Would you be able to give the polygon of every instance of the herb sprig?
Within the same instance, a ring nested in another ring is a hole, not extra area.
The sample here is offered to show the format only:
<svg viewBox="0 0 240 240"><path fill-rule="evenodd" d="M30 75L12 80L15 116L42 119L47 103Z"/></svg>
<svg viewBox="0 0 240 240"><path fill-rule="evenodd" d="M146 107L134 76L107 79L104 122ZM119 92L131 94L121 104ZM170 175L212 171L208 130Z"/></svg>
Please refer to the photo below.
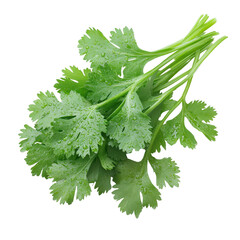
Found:
<svg viewBox="0 0 240 240"><path fill-rule="evenodd" d="M31 166L32 174L46 178L52 178L54 182L50 189L54 199L63 203L71 204L75 198L81 200L92 192L89 184L93 184L99 194L107 192L113 187L114 198L120 201L120 210L129 214L134 213L137 218L143 208L150 206L155 209L161 197L159 189L165 187L167 183L170 187L179 186L179 169L174 161L170 158L156 159L152 154L166 148L167 144L172 145L179 140L182 146L192 149L196 147L197 142L194 136L185 126L185 118L189 121L192 126L204 134L210 141L214 141L217 135L216 127L209 123L216 115L214 108L198 100L187 103L186 99L194 74L203 62L209 55L226 37L222 37L215 41L215 36L219 34L215 31L205 32L216 23L216 19L211 19L206 15L202 15L184 38L170 45L159 50L150 52L140 49L137 44L132 29L126 28L112 31L109 41L98 29L90 28L80 40L78 45L80 54L84 56L85 60L90 62L90 69L81 70L74 66L63 70L63 77L57 80L55 87L60 94L62 100L58 100L54 93L48 91L44 93L40 92L37 99L29 106L30 116L35 123L33 128L25 124L20 134L21 140L20 144L22 152L27 150L26 163ZM144 73L144 66L151 60L166 55L166 58L150 71ZM142 160L138 162L129 159L127 154L144 148L145 152ZM156 187L151 181L148 174L148 162L156 175ZM173 99L173 92L185 84L184 91L178 100ZM171 115L179 105L182 109L177 116L169 120Z"/></svg>

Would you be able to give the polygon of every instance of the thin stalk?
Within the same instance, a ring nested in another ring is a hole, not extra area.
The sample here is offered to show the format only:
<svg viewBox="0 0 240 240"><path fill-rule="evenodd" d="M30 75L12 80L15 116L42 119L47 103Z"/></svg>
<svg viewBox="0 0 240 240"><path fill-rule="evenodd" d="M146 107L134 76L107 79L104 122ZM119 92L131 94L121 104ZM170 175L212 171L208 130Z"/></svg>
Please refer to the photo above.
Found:
<svg viewBox="0 0 240 240"><path fill-rule="evenodd" d="M166 92L159 96L159 99L149 108L144 112L147 114L148 114L154 109L165 99L171 94L178 88L188 81L189 79L189 78L193 77L194 74L202 63L217 46L228 37L224 36L216 41L215 43L211 45L208 49L199 60L199 61L196 62L191 69L187 77L170 89L166 91Z"/></svg>
<svg viewBox="0 0 240 240"><path fill-rule="evenodd" d="M186 40L190 40L196 37L197 36L198 36L208 29L216 23L216 19L212 19L209 21L200 28L194 32L191 36L186 39Z"/></svg>
<svg viewBox="0 0 240 240"><path fill-rule="evenodd" d="M182 39L176 42L161 49L150 53L156 54L154 53L161 54L162 54L171 50L178 47L182 44L185 44L187 41L192 40L197 36L202 34L202 33L213 25L216 21L215 19L211 20L207 23L205 25L205 23L209 17L206 15L201 15L200 17L187 35ZM210 22L210 24L208 23Z"/></svg>
<svg viewBox="0 0 240 240"><path fill-rule="evenodd" d="M189 78L183 93L181 98L185 101L186 96L191 84L193 76L192 74L192 77ZM197 64L197 63L199 59L200 53L199 50L196 54L196 56L194 60L193 67Z"/></svg>
<svg viewBox="0 0 240 240"><path fill-rule="evenodd" d="M170 86L178 81L189 74L190 72L190 70L187 71L183 73L177 77L173 79L162 85L157 89L160 91Z"/></svg>
<svg viewBox="0 0 240 240"><path fill-rule="evenodd" d="M184 39L186 39L197 29L198 29L199 26L202 25L201 20L203 18L208 15L201 15L195 24L190 31L186 36Z"/></svg>
<svg viewBox="0 0 240 240"><path fill-rule="evenodd" d="M194 55L194 53L190 54L189 55L188 53L174 60L174 62L173 62L168 65L163 69L158 72L158 77L155 78L154 81L157 82L162 79L163 75L164 73L164 75L169 74L169 70L174 71L178 69L179 68L181 68L181 70L184 63L188 63L188 61L192 59Z"/></svg>
<svg viewBox="0 0 240 240"><path fill-rule="evenodd" d="M190 46L204 39L213 37L214 36L218 35L218 33L214 31L209 33L208 33L198 37L197 36L195 33L195 38L193 38L186 40L182 41L181 43L174 47L166 47L162 49L155 51L144 54L146 56L151 56L155 57L155 56L159 57L168 54L177 50L180 50Z"/></svg>
<svg viewBox="0 0 240 240"><path fill-rule="evenodd" d="M182 69L190 62L194 55L192 53L189 57L181 61L172 68L169 69L172 69L162 75L156 79L154 79L154 92L158 92L162 89L163 84L167 84L168 81L173 77ZM155 86L159 86L158 88Z"/></svg>
<svg viewBox="0 0 240 240"><path fill-rule="evenodd" d="M189 47L189 48L182 51L178 52L178 56L177 54L177 52L175 56L172 55L174 55L173 53L170 57L172 56L172 58L176 57L174 58L180 57L186 54L186 53L190 54L194 53L195 55L195 51L200 49L198 48L200 47L199 44L194 45L196 46ZM201 46L201 49L205 49L210 45L213 40L212 39L207 42L206 43L206 44ZM160 80L160 81L156 83L154 87L156 92L157 90L158 92L158 88L163 82L163 80Z"/></svg>
<svg viewBox="0 0 240 240"><path fill-rule="evenodd" d="M183 84L188 80L189 80L189 82L186 86L186 87L182 96L176 103L173 107L173 108L168 111L168 112L164 117L157 125L154 129L151 141L145 153L144 158L148 158L151 153L153 144L155 140L158 133L162 126L169 116L184 99L185 102L185 98L192 80L193 75L201 64L210 54L219 44L227 38L228 37L224 36L216 41L216 42L209 47L209 48L197 62L196 61L190 72L188 77L178 84L179 86ZM160 101L159 104L161 103Z"/></svg>
<svg viewBox="0 0 240 240"><path fill-rule="evenodd" d="M152 75L158 70L165 65L175 58L176 58L189 51L193 51L193 49L197 49L198 48L204 44L210 41L212 42L212 39L204 39L200 42L198 42L187 48L178 52L174 53L167 58L159 64L154 68L146 73L140 76L135 78L136 79L134 84L130 86L118 94L102 102L95 105L95 109L101 108L102 107L107 104L116 100L123 96L130 91L132 91L141 86L142 82L143 83Z"/></svg>

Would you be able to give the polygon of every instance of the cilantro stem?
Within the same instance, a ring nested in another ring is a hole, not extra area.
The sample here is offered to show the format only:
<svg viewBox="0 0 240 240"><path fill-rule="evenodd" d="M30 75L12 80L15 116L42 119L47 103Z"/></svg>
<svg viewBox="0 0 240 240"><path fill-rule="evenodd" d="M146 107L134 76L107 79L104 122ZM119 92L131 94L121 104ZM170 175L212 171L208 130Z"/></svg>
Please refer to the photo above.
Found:
<svg viewBox="0 0 240 240"><path fill-rule="evenodd" d="M197 36L200 36L201 34L212 26L216 23L216 19L213 19L206 23L207 19L209 18L208 15L201 15L200 17L195 24L188 34L182 39L178 41L159 50L149 53L151 55L157 55L161 56L174 51L188 46L188 44L190 45L195 41L198 39L193 39ZM215 32L213 32L214 35L218 34Z"/></svg>
<svg viewBox="0 0 240 240"><path fill-rule="evenodd" d="M171 93L177 88L182 85L187 81L189 80L188 84L187 84L182 96L175 104L167 113L162 120L158 123L154 129L151 141L145 153L144 158L147 159L151 153L154 141L164 123L172 112L176 109L178 105L184 101L192 80L193 75L201 64L219 44L227 38L227 36L224 36L219 39L208 48L201 58L197 61L195 61L194 65L191 70L188 76L188 77L160 96L159 100L154 104L154 108L150 107L145 113L147 114L149 113L158 105ZM161 96L165 95L164 96L164 97Z"/></svg>
<svg viewBox="0 0 240 240"><path fill-rule="evenodd" d="M179 57L180 61L179 62L177 61L176 67L172 73L172 71L167 73L164 78L163 76L162 76L159 81L156 82L154 88L155 91L159 91L161 88L161 84L167 82L172 77L179 71L184 67L184 64L187 64L194 56L197 49L198 52L199 48L195 48L193 45L192 48L190 46L188 51L180 52L178 56L174 59L178 59ZM210 40L204 44L203 45L200 49L200 53L201 52L207 49L213 40L212 39ZM187 63L181 62L181 60L182 58L187 55L189 56L189 59L185 62ZM175 70L175 74L173 74L174 72ZM173 70L172 68L171 70ZM170 78L169 76L170 74Z"/></svg>
<svg viewBox="0 0 240 240"><path fill-rule="evenodd" d="M193 27L190 31L186 36L185 39L189 37L189 35L190 37L192 33L198 28L199 28L199 26L203 25L207 20L209 18L208 15L201 15Z"/></svg>
<svg viewBox="0 0 240 240"><path fill-rule="evenodd" d="M168 82L162 85L157 89L160 90L161 90L166 88L170 86L178 81L189 74L190 72L190 70L189 70L185 72L176 77Z"/></svg>
<svg viewBox="0 0 240 240"><path fill-rule="evenodd" d="M193 76L192 74L192 78L191 76L188 80L185 88L181 98L182 98L183 101L185 101L186 96L189 89L192 81ZM199 59L200 54L199 50L196 54L193 65L193 68L197 63Z"/></svg>
<svg viewBox="0 0 240 240"><path fill-rule="evenodd" d="M189 74L191 70L192 69L190 69L186 71L175 78L166 83L162 85L158 88L158 91L166 88L170 86L178 81ZM195 55L195 60L198 59L199 56L197 57ZM196 52L198 53L198 55L200 55L200 51Z"/></svg>
<svg viewBox="0 0 240 240"><path fill-rule="evenodd" d="M218 33L214 31L209 33L208 33L198 37L197 36L196 34L195 38L190 39L186 40L181 40L181 44L179 44L176 46L172 48L170 47L163 48L163 49L152 52L150 52L143 55L147 56L153 56L155 59L155 56L159 57L170 53L175 51L183 49L193 45L193 44L198 42L204 39L208 38L212 38L214 36L218 35Z"/></svg>
<svg viewBox="0 0 240 240"><path fill-rule="evenodd" d="M194 51L195 51L201 47L208 45L213 41L212 37L208 36L186 48L182 50L178 51L174 53L168 57L155 67L151 70L144 74L138 77L136 77L134 83L118 94L102 102L95 105L94 108L97 109L102 107L108 104L117 100L121 97L122 97L130 91L132 92L141 86L145 81L149 79L150 75L151 76L157 71L170 62L174 59L182 56L187 53L191 53ZM182 82L181 86L183 84ZM173 92L175 89L174 87L174 89Z"/></svg>
<svg viewBox="0 0 240 240"><path fill-rule="evenodd" d="M171 69L165 73L164 74L159 76L158 78L154 79L155 84L154 85L154 92L158 92L162 89L163 89L165 84L167 84L170 79L174 76L182 69L187 65L194 56L193 54L192 54L187 57L178 62L179 61L174 62L174 65L171 67L165 69ZM160 87L156 88L156 85Z"/></svg>

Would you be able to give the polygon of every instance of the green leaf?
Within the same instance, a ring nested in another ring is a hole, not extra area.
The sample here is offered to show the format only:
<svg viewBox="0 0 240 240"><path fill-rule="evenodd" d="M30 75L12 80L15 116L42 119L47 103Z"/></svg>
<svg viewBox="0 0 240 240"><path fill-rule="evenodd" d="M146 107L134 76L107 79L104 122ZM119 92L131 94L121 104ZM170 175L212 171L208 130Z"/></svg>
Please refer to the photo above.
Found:
<svg viewBox="0 0 240 240"><path fill-rule="evenodd" d="M147 170L143 162L135 162L130 160L126 160L121 162L117 166L117 172L113 179L116 184L113 187L117 189L113 191L114 197L117 200L121 200L119 206L121 211L130 214L134 213L137 218L144 207L148 207L149 206L153 208L157 208L157 200L161 200L159 191L157 189L151 182L148 175Z"/></svg>
<svg viewBox="0 0 240 240"><path fill-rule="evenodd" d="M94 188L98 190L99 195L104 194L102 193L108 192L111 188L111 183L112 171L106 170L103 168L99 160L100 159L95 159L91 166L87 176L88 177L88 181L95 184Z"/></svg>
<svg viewBox="0 0 240 240"><path fill-rule="evenodd" d="M77 68L78 67L72 66L68 70L67 68L61 71L64 73L65 78L57 79L57 83L53 86L59 91L57 92L62 92L68 94L72 91L78 92L79 93L83 96L86 96L87 91L85 87L86 87L86 83L88 80L89 73L92 71L90 69L86 69L82 71Z"/></svg>
<svg viewBox="0 0 240 240"><path fill-rule="evenodd" d="M213 120L217 114L216 110L212 107L211 106L205 107L208 105L202 101L194 101L187 104L187 111L192 115L197 117L200 121L209 122Z"/></svg>
<svg viewBox="0 0 240 240"><path fill-rule="evenodd" d="M152 156L149 160L150 163L156 175L156 183L158 187L162 189L162 188L166 186L166 183L168 183L170 187L174 187L174 186L178 187L179 185L179 176L176 174L180 172L179 169L174 161L170 158L164 158L160 160L158 160L153 157Z"/></svg>
<svg viewBox="0 0 240 240"><path fill-rule="evenodd" d="M148 99L153 97L153 93L154 85L153 86L154 77L152 76L150 77L149 77L147 81L142 84L137 91L137 93L143 105L144 110L148 107L149 107L148 103ZM147 103L147 107L146 108L145 103ZM153 102L149 103L152 104L152 103Z"/></svg>
<svg viewBox="0 0 240 240"><path fill-rule="evenodd" d="M198 101L195 101L188 104L187 105L186 110L187 108L186 116L193 127L200 131L201 132L211 141L215 141L215 138L218 134L215 126L210 124L205 123L203 122L208 122L212 120L216 115L216 111L211 107L206 108L206 104L202 102Z"/></svg>
<svg viewBox="0 0 240 240"><path fill-rule="evenodd" d="M175 100L167 98L152 111L149 114L150 119L151 117L151 124L153 128L157 125L158 122L161 115L166 111L170 110L176 102ZM149 106L150 106L155 103L155 102L156 101L152 102Z"/></svg>
<svg viewBox="0 0 240 240"><path fill-rule="evenodd" d="M89 74L89 80L87 84L87 86L88 92L87 97L91 102L96 103L112 97L121 92L129 86L132 82L133 81L128 80L128 81L119 77L117 73L107 64L103 65L105 66L98 66L97 70Z"/></svg>
<svg viewBox="0 0 240 240"><path fill-rule="evenodd" d="M161 147L164 147L162 148L166 149L166 142L163 134L161 130L160 129L152 145L151 152L152 153L157 152L155 151L159 152L161 151Z"/></svg>
<svg viewBox="0 0 240 240"><path fill-rule="evenodd" d="M25 159L26 163L31 166L32 166L31 171L33 176L40 176L40 175L45 178L49 178L48 177L47 171L50 166L58 160L60 159L55 155L54 154L52 149L44 145L40 144L34 144L29 150Z"/></svg>
<svg viewBox="0 0 240 240"><path fill-rule="evenodd" d="M169 110L173 107L176 102L175 100L171 99L172 95L171 93L165 100L164 100L154 109L147 115L151 118L151 125L153 129L157 126L156 125L161 121L159 119L164 112ZM158 152L160 152L162 146L165 150L166 148L166 143L164 135L161 129L160 129L152 144L151 151L151 153ZM161 97L161 94L156 96L152 95L153 93L151 92L148 96L143 102L144 110L146 110L154 104L159 98L160 95Z"/></svg>
<svg viewBox="0 0 240 240"><path fill-rule="evenodd" d="M88 107L90 105L81 95L77 93L72 91L69 95L65 94L61 94L62 102L58 101L54 94L47 91L45 94L41 92L38 95L38 99L34 101L34 104L29 105L29 111L31 111L30 117L31 117L33 121L36 121L36 128L39 129L44 129L49 128L56 118L58 118L68 116L75 116L78 111L84 107Z"/></svg>
<svg viewBox="0 0 240 240"><path fill-rule="evenodd" d="M36 141L37 137L42 133L32 128L26 124L25 124L23 129L19 130L22 132L19 135L21 139L25 139L21 141L20 140L20 145L22 153L23 152L29 150Z"/></svg>
<svg viewBox="0 0 240 240"><path fill-rule="evenodd" d="M84 86L84 85L88 79L88 74L92 71L89 69L84 69L83 71L79 70L76 66L70 66L70 69L65 68L65 69L61 71L63 72L64 76L70 79L77 81L80 85Z"/></svg>
<svg viewBox="0 0 240 240"><path fill-rule="evenodd" d="M76 199L81 200L86 196L90 195L91 191L88 181L87 177L87 173L93 160L93 157L89 157L89 158L73 160L73 161L67 160L69 161L62 161L56 164L54 164L49 168L48 173L50 178L53 178L54 184L50 188L54 200L58 201L62 204L66 203L70 204L73 202L75 193L76 191Z"/></svg>
<svg viewBox="0 0 240 240"><path fill-rule="evenodd" d="M176 117L171 120L167 121L165 125L163 125L162 129L164 136L165 140L171 145L175 144L179 138L182 146L191 148L191 149L195 148L197 143L192 133L188 130L187 129L184 124L184 116L182 112L180 112Z"/></svg>
<svg viewBox="0 0 240 240"><path fill-rule="evenodd" d="M36 104L29 106L32 111L32 116L34 119L38 119L36 125L38 129L40 128L44 129L49 128L45 131L41 130L46 135L44 139L45 144L53 148L56 155L61 155L65 154L68 158L76 153L79 156L84 157L92 152L98 152L98 146L103 143L103 138L102 133L106 131L106 122L103 116L79 94L73 91L68 94L61 94L62 102L59 102L54 95L47 92L46 95L42 93L39 95L39 99L34 102Z"/></svg>
<svg viewBox="0 0 240 240"><path fill-rule="evenodd" d="M110 158L114 160L114 162L118 162L124 160L128 159L127 158L126 153L114 146L112 146L108 145L107 148L107 153Z"/></svg>
<svg viewBox="0 0 240 240"><path fill-rule="evenodd" d="M125 77L131 77L138 76L142 74L143 74L143 69L146 63L158 56L151 55L149 52L140 49L137 44L135 38L133 30L126 27L122 29L124 30L118 29L116 27L115 31L111 31L111 42L117 46L119 47L119 52L123 54L127 57L127 61L124 63L125 68L123 72Z"/></svg>
<svg viewBox="0 0 240 240"><path fill-rule="evenodd" d="M151 139L151 133L150 118L145 114L141 112L143 108L140 99L136 93L129 93L126 98L124 103L121 109L109 122L107 133L111 139L115 139L118 143L120 149L128 153L132 152L133 149L138 150L145 147L145 143L148 143Z"/></svg>
<svg viewBox="0 0 240 240"><path fill-rule="evenodd" d="M137 45L134 37L133 30L126 27L123 30L117 29L111 32L111 43L99 30L92 28L88 29L85 34L79 41L79 46L78 44L80 54L84 55L84 59L91 62L91 66L94 70L100 65L107 63L116 71L118 75L121 75L121 71L124 66L123 74L124 72L124 76L128 78L138 76L143 74L143 68L147 62L153 59L158 56L149 54L149 52L141 50Z"/></svg>
<svg viewBox="0 0 240 240"><path fill-rule="evenodd" d="M38 95L38 99L34 101L34 104L29 105L30 116L34 122L35 121L37 120L36 126L38 129L45 128L49 127L53 121L57 114L58 116L60 111L58 109L59 105L60 105L58 100L55 96L54 93L50 93L48 90L45 94L41 92Z"/></svg>
<svg viewBox="0 0 240 240"><path fill-rule="evenodd" d="M60 155L64 154L69 157L75 154L75 153L83 158L88 155L92 152L97 153L99 145L102 145L104 139L102 133L106 132L106 122L103 116L93 107L88 107L80 110L76 113L75 117L71 118L62 118L56 119L52 125L52 129L53 133L50 139L49 143L54 149L55 154Z"/></svg>
<svg viewBox="0 0 240 240"><path fill-rule="evenodd" d="M106 143L104 143L99 149L98 156L100 160L101 166L106 170L110 170L114 168L116 162L108 156L106 149Z"/></svg>

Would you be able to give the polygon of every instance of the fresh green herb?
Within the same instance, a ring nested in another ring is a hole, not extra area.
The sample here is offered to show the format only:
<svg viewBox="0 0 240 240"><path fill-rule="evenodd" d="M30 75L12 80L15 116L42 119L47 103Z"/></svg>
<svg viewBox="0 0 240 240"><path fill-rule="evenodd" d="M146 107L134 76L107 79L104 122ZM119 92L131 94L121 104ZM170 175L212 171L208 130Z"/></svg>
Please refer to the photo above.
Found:
<svg viewBox="0 0 240 240"><path fill-rule="evenodd" d="M56 82L55 87L60 94L61 101L52 92L38 93L38 99L29 106L30 116L35 123L34 129L26 124L19 135L23 139L20 143L22 152L27 150L26 163L32 167L32 174L53 179L54 183L51 187L53 198L61 203L71 204L75 198L80 200L91 194L91 183L96 188L99 194L107 192L113 187L114 198L121 201L119 205L121 211L138 216L144 207L156 208L161 197L158 188L162 189L167 183L170 187L179 186L179 169L174 161L170 158L156 159L151 155L156 151L160 152L162 148L166 149L167 143L172 146L179 140L181 145L192 149L196 147L197 142L194 136L185 125L186 118L192 126L204 134L210 141L214 141L217 134L216 128L209 123L216 115L214 108L208 106L202 101L186 102L186 97L195 72L208 56L226 37L222 37L215 41L216 31L205 33L217 20L209 20L207 15L203 15L198 20L186 37L162 49L151 52L140 49L137 44L134 35L133 30L126 27L122 30L116 28L112 33L109 41L99 30L89 29L79 42L79 51L86 61L90 61L91 69L80 70L74 66L63 70L64 76ZM145 152L142 160L138 162L128 159L127 153L144 148ZM143 68L149 61L165 55L165 59L150 71L144 73ZM173 92L185 84L185 88L179 100L173 100ZM149 165L156 175L156 187L151 181L148 174ZM169 119L170 115L181 105L181 110L176 117Z"/></svg>

